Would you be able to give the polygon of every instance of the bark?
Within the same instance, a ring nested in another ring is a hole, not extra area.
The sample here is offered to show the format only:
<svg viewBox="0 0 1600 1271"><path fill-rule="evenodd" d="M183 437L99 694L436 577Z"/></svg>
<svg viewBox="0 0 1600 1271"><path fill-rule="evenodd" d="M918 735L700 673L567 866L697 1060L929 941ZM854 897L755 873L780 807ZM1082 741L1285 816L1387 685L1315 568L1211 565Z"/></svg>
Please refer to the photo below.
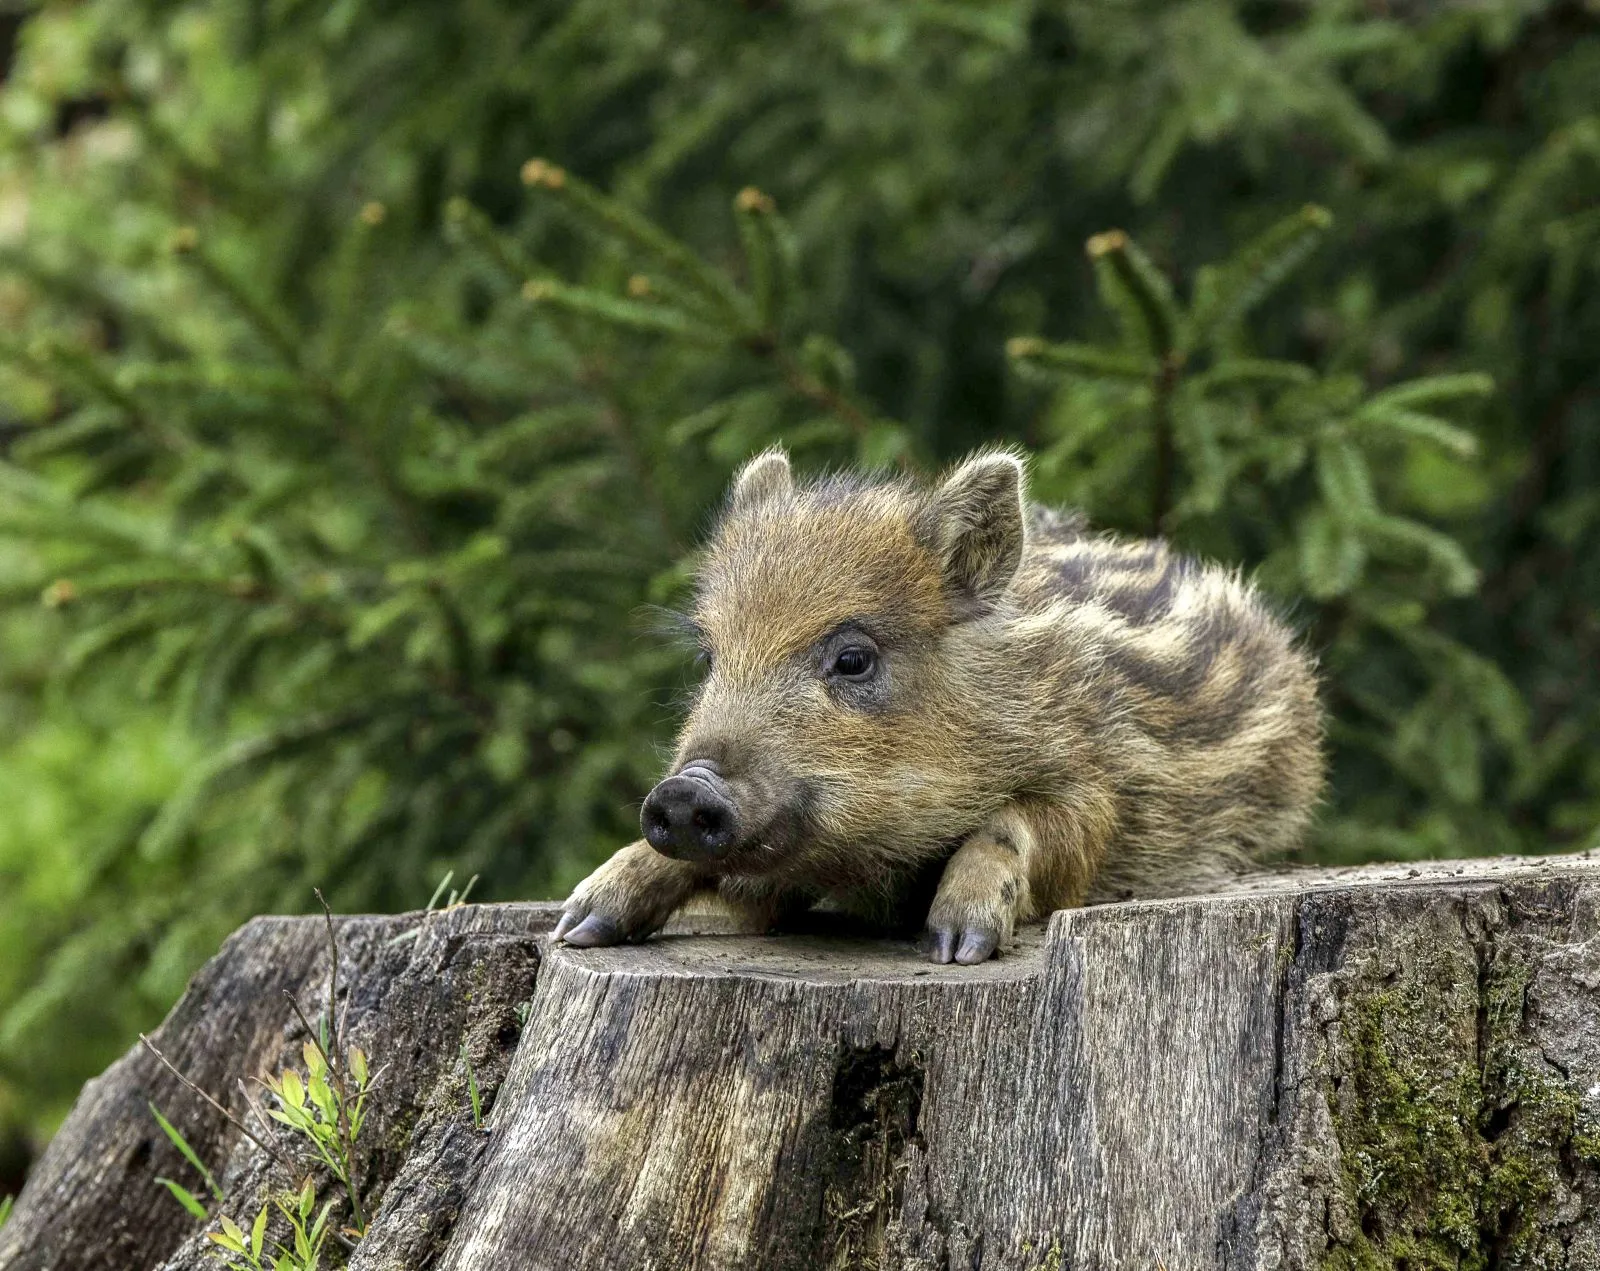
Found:
<svg viewBox="0 0 1600 1271"><path fill-rule="evenodd" d="M671 935L621 950L549 949L554 906L503 905L337 923L350 1037L386 1068L362 1142L361 1180L377 1215L348 1261L358 1271L581 1268L896 1268L914 1269L1446 1267L1600 1268L1600 861L1584 857L1264 874L1214 896L1063 911L983 968L929 967L904 943L821 936ZM216 1169L227 1199L211 1207L248 1225L265 1194L297 1182L137 1048L87 1088L32 1176L0 1241L4 1271L209 1267L205 1230L153 1182L159 1174L202 1188L144 1108L153 1099ZM187 1075L243 1113L237 1082L295 1063L303 1039L285 989L313 1016L327 996L329 958L321 919L260 919L240 930L201 973L154 1039ZM462 1044L488 1115L475 1127Z"/></svg>

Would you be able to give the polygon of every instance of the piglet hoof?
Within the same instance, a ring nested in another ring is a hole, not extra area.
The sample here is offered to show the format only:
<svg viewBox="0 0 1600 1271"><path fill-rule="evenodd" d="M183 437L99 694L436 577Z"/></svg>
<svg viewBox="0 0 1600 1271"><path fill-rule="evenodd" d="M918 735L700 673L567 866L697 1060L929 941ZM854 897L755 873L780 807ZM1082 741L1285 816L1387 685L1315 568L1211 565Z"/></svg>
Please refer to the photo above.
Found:
<svg viewBox="0 0 1600 1271"><path fill-rule="evenodd" d="M995 952L999 944L999 933L990 929L965 927L960 930L942 926L930 926L923 934L920 944L921 951L928 960L938 964L957 963L963 965L974 965L988 960Z"/></svg>
<svg viewBox="0 0 1600 1271"><path fill-rule="evenodd" d="M963 936L961 943L955 952L955 962L964 965L975 965L988 960L995 953L999 943L999 934L991 930L969 930Z"/></svg>
<svg viewBox="0 0 1600 1271"><path fill-rule="evenodd" d="M613 945L621 943L625 937L616 921L601 914L593 913L579 919L577 914L570 911L563 914L553 934L555 939L563 941L570 946L582 948Z"/></svg>
<svg viewBox="0 0 1600 1271"><path fill-rule="evenodd" d="M923 933L920 943L921 952L928 960L938 964L947 964L953 961L956 943L956 931L947 928L941 929L929 928Z"/></svg>

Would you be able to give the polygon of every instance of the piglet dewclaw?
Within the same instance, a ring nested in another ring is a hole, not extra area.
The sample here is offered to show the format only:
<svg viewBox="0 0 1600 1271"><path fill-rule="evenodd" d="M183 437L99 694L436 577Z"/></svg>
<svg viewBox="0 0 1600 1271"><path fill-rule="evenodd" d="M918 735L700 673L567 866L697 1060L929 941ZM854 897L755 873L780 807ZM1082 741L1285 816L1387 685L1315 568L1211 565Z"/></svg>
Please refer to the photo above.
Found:
<svg viewBox="0 0 1600 1271"><path fill-rule="evenodd" d="M938 963L982 963L1008 942L1017 924L1096 899L1186 893L1298 844L1322 788L1321 723L1313 661L1255 591L1233 571L1172 554L1163 543L1089 534L1081 520L1026 503L1024 462L1007 451L977 453L935 486L835 476L800 484L781 450L757 456L739 472L700 566L692 622L709 668L693 702L669 773L642 804L642 839L622 849L573 892L555 934L576 947L642 940L698 890L709 888L756 925L772 925L818 904L894 928L921 926L924 953Z"/></svg>

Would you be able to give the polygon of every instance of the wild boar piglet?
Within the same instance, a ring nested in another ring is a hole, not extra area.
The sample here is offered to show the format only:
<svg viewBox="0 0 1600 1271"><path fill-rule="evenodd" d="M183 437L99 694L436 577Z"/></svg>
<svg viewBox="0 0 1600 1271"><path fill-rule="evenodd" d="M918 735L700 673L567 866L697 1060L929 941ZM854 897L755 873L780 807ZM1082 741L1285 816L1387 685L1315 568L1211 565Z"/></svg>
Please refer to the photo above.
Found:
<svg viewBox="0 0 1600 1271"><path fill-rule="evenodd" d="M700 563L692 621L707 665L668 772L642 804L642 835L580 884L566 904L556 935L579 947L639 940L656 930L698 889L712 889L756 925L772 925L819 903L892 927L921 925L923 951L936 962L980 963L1006 944L1018 923L1096 899L1196 891L1249 863L1296 847L1322 787L1321 722L1313 660L1238 573L1172 553L1163 543L1089 533L1080 519L1027 503L1023 460L1005 450L975 454L934 485L839 476L796 482L785 454L774 449L741 469Z"/></svg>

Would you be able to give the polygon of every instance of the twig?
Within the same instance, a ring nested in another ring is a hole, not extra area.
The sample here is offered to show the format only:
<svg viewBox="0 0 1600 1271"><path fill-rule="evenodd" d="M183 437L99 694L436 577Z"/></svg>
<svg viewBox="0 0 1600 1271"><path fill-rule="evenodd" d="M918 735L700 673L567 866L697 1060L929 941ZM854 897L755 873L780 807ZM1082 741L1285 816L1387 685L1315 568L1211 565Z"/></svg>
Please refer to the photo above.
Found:
<svg viewBox="0 0 1600 1271"><path fill-rule="evenodd" d="M353 995L353 985L347 988L345 1002L340 1010L338 1023L334 1031L335 1037L342 1053L345 1053L343 1049L343 1039L345 1035L349 1011Z"/></svg>
<svg viewBox="0 0 1600 1271"><path fill-rule="evenodd" d="M207 1092L182 1073L155 1045L147 1036L141 1033L138 1038L142 1045L163 1064L184 1087L197 1095L236 1129L263 1150L292 1176L298 1172L298 1168L273 1145L257 1135L228 1109Z"/></svg>
<svg viewBox="0 0 1600 1271"><path fill-rule="evenodd" d="M350 1198L354 1223L358 1232L364 1233L367 1225L356 1176L356 1152L348 1114L349 1092L343 1069L336 1057L342 1053L344 1020L339 1017L337 1002L339 957L332 912L319 888L313 891L323 909L331 960L327 1014L329 1044L325 1047L319 1033L312 1026L292 993L285 991L296 1015L323 1059L332 1082L337 1110L337 1125L345 1169L344 1181Z"/></svg>
<svg viewBox="0 0 1600 1271"><path fill-rule="evenodd" d="M236 1083L238 1089L245 1101L247 1107L260 1125L269 1133L273 1132L270 1120L262 1108L258 1105L250 1094L248 1085L243 1078L239 1078Z"/></svg>
<svg viewBox="0 0 1600 1271"><path fill-rule="evenodd" d="M331 961L328 1000L328 1012L327 1019L331 1043L336 1053L342 1049L342 1022L337 1015L337 995L339 968L339 955L331 910L319 888L312 888L323 910ZM328 1060L330 1071L336 1071L334 1061L325 1054L324 1058Z"/></svg>

